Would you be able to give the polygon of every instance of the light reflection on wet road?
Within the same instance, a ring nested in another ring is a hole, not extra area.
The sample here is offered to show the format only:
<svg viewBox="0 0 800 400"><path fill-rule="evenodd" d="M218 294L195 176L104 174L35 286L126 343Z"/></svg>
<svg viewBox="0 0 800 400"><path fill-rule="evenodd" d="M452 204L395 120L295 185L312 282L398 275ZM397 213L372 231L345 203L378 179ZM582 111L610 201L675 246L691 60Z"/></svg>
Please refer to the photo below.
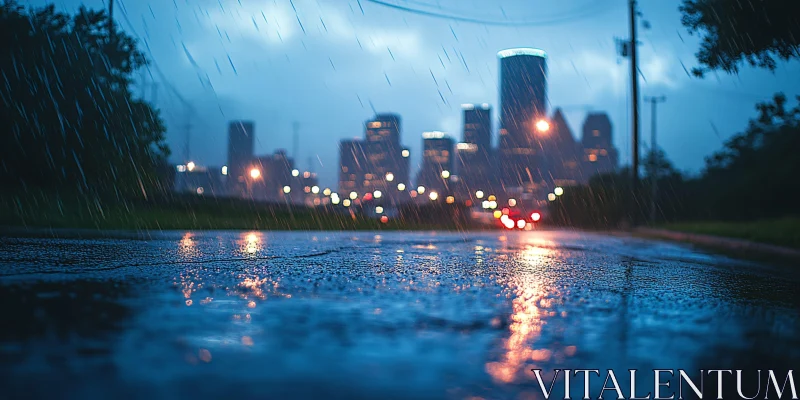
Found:
<svg viewBox="0 0 800 400"><path fill-rule="evenodd" d="M677 245L637 239L565 232L487 233L351 233L173 232L143 238L60 239L0 238L0 299L5 327L0 332L0 386L6 396L94 398L322 398L536 398L539 387L529 369L579 368L620 369L686 368L771 369L796 366L800 358L799 272L724 258Z"/></svg>

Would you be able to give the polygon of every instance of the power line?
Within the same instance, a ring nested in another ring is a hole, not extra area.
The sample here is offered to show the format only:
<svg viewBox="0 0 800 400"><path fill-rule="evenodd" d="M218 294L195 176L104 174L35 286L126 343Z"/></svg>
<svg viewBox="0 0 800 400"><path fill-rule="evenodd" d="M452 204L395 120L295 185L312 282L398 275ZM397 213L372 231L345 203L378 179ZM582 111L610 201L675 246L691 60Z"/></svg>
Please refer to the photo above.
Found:
<svg viewBox="0 0 800 400"><path fill-rule="evenodd" d="M461 16L431 11L408 7L380 0L364 0L370 3L414 14L437 18L470 23L499 26L540 26L560 24L575 21L579 19L597 16L602 13L613 9L606 7L594 9L588 9L584 7L575 11L581 11L576 15L572 15L544 20L534 21L504 21L490 20Z"/></svg>

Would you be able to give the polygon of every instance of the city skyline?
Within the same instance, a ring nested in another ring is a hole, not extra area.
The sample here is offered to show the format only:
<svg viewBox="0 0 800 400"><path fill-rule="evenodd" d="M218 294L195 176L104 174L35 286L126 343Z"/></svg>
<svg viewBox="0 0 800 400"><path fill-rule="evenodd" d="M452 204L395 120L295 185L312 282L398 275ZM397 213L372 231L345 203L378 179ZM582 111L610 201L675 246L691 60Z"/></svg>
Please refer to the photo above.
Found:
<svg viewBox="0 0 800 400"><path fill-rule="evenodd" d="M470 2L460 12L500 20L503 12L519 20L564 20L535 27L484 26L407 14L362 1L363 15L356 1L331 2L296 0L295 10L286 2L198 1L191 6L151 1L123 3L116 18L120 28L137 35L164 74L151 73L160 86L156 96L146 91L162 110L169 129L167 139L173 150L172 161L181 163L188 109L165 84L173 86L193 106L192 159L207 166L224 164L225 131L229 120L252 119L257 124L256 154L270 153L279 148L292 149L292 121L300 121L301 150L298 163L303 169L311 157L325 185L335 185L337 177L329 167L338 163L338 153L326 149L341 139L360 136L359 124L376 112L392 111L406 117L405 135L417 137L424 131L439 130L457 137L460 130L460 103L490 103L493 107L492 123L498 127L497 67L494 49L527 46L546 48L550 57L550 102L565 106L564 113L572 131L578 132L587 110L606 110L616 125L614 143L620 150L620 164L629 164L630 144L626 62L615 55L614 37L627 37L625 4L620 0L592 18L573 18L581 4L543 4L533 12L521 1L505 0L501 7ZM800 87L797 62L779 63L776 73L745 68L738 76L712 75L702 81L688 77L685 71L696 64L694 56L699 42L682 28L676 2L641 3L643 17L653 28L641 31L642 95L667 95L669 102L659 109L659 143L679 168L698 172L705 156L720 148L725 139L742 130L749 118L755 116L754 104L783 89L790 93ZM414 168L420 164L421 140L408 140ZM644 150L649 139L649 110L642 109L642 127ZM76 8L81 1L61 0L65 9ZM104 8L103 0L83 2L90 8ZM458 9L451 2L438 2L448 10ZM262 23L262 11L270 23ZM285 96L293 90L298 96Z"/></svg>

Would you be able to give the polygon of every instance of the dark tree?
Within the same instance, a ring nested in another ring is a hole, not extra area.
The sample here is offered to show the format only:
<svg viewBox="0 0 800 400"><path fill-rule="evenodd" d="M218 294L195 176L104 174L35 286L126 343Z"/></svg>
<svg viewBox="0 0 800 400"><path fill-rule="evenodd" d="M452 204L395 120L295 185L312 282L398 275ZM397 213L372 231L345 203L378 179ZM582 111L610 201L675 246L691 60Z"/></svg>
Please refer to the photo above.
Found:
<svg viewBox="0 0 800 400"><path fill-rule="evenodd" d="M758 117L751 121L745 132L735 135L725 143L724 148L707 158L705 171L701 180L710 212L719 214L718 218L761 218L797 214L800 210L797 199L800 194L800 158L797 153L800 148L800 104L792 108L787 108L787 98L782 94L777 94L772 102L757 105Z"/></svg>
<svg viewBox="0 0 800 400"><path fill-rule="evenodd" d="M157 112L147 103L134 97L130 90L133 72L146 65L146 58L136 47L135 40L119 30L109 37L106 13L81 8L74 16L57 12L54 6L26 10L15 2L6 0L0 6L0 84L0 182L4 187L35 188L75 191L82 194L146 195L157 185L156 172L169 153L164 141L165 127Z"/></svg>
<svg viewBox="0 0 800 400"><path fill-rule="evenodd" d="M796 0L685 0L680 8L683 14L682 23L689 29L690 33L699 33L702 38L701 50L696 54L702 67L694 69L695 75L702 76L704 72L711 70L722 70L729 73L736 73L742 63L772 69L776 68L776 58L786 60L800 56L800 1Z"/></svg>

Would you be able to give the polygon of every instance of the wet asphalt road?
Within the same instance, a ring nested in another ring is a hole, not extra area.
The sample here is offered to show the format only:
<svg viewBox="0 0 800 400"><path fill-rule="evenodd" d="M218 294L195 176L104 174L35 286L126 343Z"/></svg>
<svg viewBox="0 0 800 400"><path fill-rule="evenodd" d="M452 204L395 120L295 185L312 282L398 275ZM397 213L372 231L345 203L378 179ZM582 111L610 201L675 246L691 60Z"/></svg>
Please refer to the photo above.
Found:
<svg viewBox="0 0 800 400"><path fill-rule="evenodd" d="M530 369L579 368L613 369L796 368L800 363L800 275L796 269L733 260L674 244L638 239L568 232L472 233L346 233L170 232L142 238L121 233L118 238L78 239L0 238L0 300L3 326L0 330L0 398L425 398L537 398L541 393Z"/></svg>

